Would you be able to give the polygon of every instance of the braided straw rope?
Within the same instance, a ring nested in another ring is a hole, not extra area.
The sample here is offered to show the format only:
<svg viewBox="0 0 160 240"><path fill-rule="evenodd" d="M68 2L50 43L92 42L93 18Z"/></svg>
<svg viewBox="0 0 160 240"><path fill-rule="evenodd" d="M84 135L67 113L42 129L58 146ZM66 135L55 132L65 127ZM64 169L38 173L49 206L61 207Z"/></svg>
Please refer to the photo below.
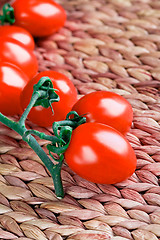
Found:
<svg viewBox="0 0 160 240"><path fill-rule="evenodd" d="M66 9L68 17L65 27L55 34L45 39L38 39L36 45L36 54L39 61L39 71L50 69L64 73L72 80L81 95L98 90L107 90L115 92L125 97L132 105L134 112L134 119L132 128L127 137L134 149L138 159L136 172L127 180L115 185L97 185L86 181L73 173L64 162L62 171L62 177L66 195L63 200L57 200L55 196L51 177L41 162L31 149L24 143L17 133L0 124L0 229L0 239L14 239L27 240L31 239L44 240L98 240L102 239L123 240L129 239L136 240L155 240L160 239L160 188L159 184L160 168L160 99L159 95L160 81L160 0L60 0L59 2ZM45 150L46 141L38 140ZM42 130L49 132L50 128ZM29 121L28 126L33 127Z"/></svg>

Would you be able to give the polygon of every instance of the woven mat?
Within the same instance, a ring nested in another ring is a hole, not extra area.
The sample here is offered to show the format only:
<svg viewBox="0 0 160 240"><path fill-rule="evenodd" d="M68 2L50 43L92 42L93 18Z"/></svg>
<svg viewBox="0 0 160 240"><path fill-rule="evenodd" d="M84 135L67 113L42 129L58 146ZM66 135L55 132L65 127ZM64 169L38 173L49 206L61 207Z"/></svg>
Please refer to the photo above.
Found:
<svg viewBox="0 0 160 240"><path fill-rule="evenodd" d="M62 173L63 182L66 194L64 200L57 200L54 193L52 180L42 163L30 148L22 140L20 136L0 123L0 235L0 239L16 239L27 240L31 239L44 240L60 240L64 239L71 240L97 240L102 239L123 240L127 239L142 240L155 240L160 239L160 188L159 184L160 168L160 99L159 95L160 81L160 0L59 0L67 12L68 18L64 28L54 35L44 39L36 39L36 53L39 63L39 71L50 69L64 73L71 79L77 88L80 95L99 90L107 90L115 92L125 97L132 105L134 112L134 119L132 128L127 137L137 154L137 168L134 174L127 180L115 185L97 185L86 181L73 173L64 162ZM39 140L40 144L45 147L45 141ZM27 126L32 126L29 121ZM42 129L48 131L51 129Z"/></svg>

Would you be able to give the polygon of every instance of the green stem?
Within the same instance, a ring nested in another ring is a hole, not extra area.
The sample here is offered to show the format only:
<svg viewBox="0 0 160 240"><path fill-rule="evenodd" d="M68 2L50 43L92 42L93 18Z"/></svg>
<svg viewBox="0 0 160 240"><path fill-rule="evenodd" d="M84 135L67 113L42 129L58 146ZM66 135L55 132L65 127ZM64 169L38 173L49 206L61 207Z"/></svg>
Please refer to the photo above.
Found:
<svg viewBox="0 0 160 240"><path fill-rule="evenodd" d="M25 132L27 131L26 127L24 125L22 126L19 122L15 122L10 119L2 114L1 112L0 115L0 121L5 125L12 129L21 135L24 141L26 141L28 144L34 151L37 154L44 164L49 171L52 177L54 185L56 197L62 199L64 196L64 194L62 182L60 173L62 162L62 161L59 162L55 165L51 160L40 146L36 140L33 136L29 134L30 135L25 136Z"/></svg>
<svg viewBox="0 0 160 240"><path fill-rule="evenodd" d="M37 136L41 139L44 139L52 142L56 142L58 140L56 136L50 135L48 135L42 132L36 131L38 130L31 129L29 131L28 129L25 133L25 137L26 136L30 134Z"/></svg>
<svg viewBox="0 0 160 240"><path fill-rule="evenodd" d="M56 164L53 164L53 163L40 146L36 140L32 135L27 136L27 138L29 140L26 141L31 148L32 148L42 161L44 163L46 167L49 171L52 177L54 185L55 191L55 195L56 193L57 198L62 199L64 197L63 184L62 186L61 171L62 161L60 161Z"/></svg>
<svg viewBox="0 0 160 240"><path fill-rule="evenodd" d="M45 92L43 91L35 91L32 96L30 102L25 110L22 115L19 121L20 126L21 125L24 125L25 124L25 120L26 120L30 111L35 104L38 98L39 99L41 97L45 96Z"/></svg>
<svg viewBox="0 0 160 240"><path fill-rule="evenodd" d="M19 127L17 122L15 122L7 117L1 113L0 114L0 122L1 122L5 125L12 129L18 133L22 136L23 132Z"/></svg>

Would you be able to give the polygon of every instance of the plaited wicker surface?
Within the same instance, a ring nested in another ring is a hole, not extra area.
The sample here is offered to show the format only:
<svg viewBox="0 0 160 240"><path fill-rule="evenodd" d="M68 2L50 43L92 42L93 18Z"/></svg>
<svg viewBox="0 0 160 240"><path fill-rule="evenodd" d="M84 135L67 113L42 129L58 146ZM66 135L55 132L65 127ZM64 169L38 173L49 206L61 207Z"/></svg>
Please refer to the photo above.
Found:
<svg viewBox="0 0 160 240"><path fill-rule="evenodd" d="M62 176L66 195L63 200L57 200L55 196L52 181L44 166L38 158L16 133L1 124L0 131L0 239L15 239L60 240L64 239L71 240L95 240L104 239L123 240L127 239L144 240L153 240L160 239L160 188L159 184L160 168L160 98L159 94L160 82L160 0L154 0L75 0L69 1L59 1L67 11L68 19L63 29L46 39L37 40L36 54L39 61L39 71L53 69L66 74L73 82L81 95L98 90L107 90L115 92L125 97L132 105L134 112L133 127L127 136L136 153L138 159L136 172L131 178L114 186L89 183L73 173L64 162ZM46 145L41 139L40 144Z"/></svg>

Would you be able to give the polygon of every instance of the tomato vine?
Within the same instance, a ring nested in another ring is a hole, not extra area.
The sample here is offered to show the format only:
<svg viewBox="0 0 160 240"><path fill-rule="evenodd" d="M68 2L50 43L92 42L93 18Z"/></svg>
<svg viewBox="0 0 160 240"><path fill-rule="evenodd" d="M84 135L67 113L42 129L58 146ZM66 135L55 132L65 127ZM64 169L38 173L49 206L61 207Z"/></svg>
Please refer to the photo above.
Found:
<svg viewBox="0 0 160 240"><path fill-rule="evenodd" d="M56 122L53 123L53 135L47 135L41 132L34 130L28 130L25 125L25 122L29 113L33 106L41 105L46 108L50 107L52 102L56 102L59 101L59 97L53 87L51 80L47 77L42 77L37 84L35 84L31 100L18 122L16 122L10 119L1 113L0 114L0 121L5 125L12 129L21 135L23 140L28 143L28 145L32 148L42 161L51 174L53 181L57 198L63 198L64 194L61 177L61 169L64 157L63 154L67 148L69 144L72 134L72 130L81 124L85 123L86 119L80 116L75 112L70 112L67 116L65 120ZM38 138L49 140L51 143L47 145L47 149L49 150L49 154L52 159L50 159L36 140L33 135L40 137ZM51 154L56 153L57 155L57 159ZM70 115L74 116L70 120Z"/></svg>
<svg viewBox="0 0 160 240"><path fill-rule="evenodd" d="M64 158L71 169L80 176L92 182L104 184L113 184L122 181L131 176L136 167L136 157L133 149L123 134L129 131L132 123L133 115L133 111L131 105L123 98L117 94L104 91L99 91L92 93L86 95L77 101L77 92L75 87L69 79L61 74L53 71L45 71L35 75L38 67L36 57L32 55L31 50L23 49L22 43L17 43L17 40L3 36L1 39L1 61L11 62L23 70L26 74L31 73L28 77L32 79L30 80L23 89L20 96L21 106L24 111L19 120L15 122L3 114L9 113L4 113L1 107L0 120L1 122L21 135L23 140L32 148L42 161L50 173L53 180L56 196L60 199L64 197L64 193L61 176L61 169ZM38 12L41 22L37 16L31 2L23 0L17 0L13 4L14 8L9 4L5 4L2 9L3 14L0 16L1 26L6 22L24 27L34 36L46 36L58 30L64 23L66 16L64 10L58 5L50 0L45 0L45 5L58 9L58 15L53 14L50 20L44 16L43 11ZM44 126L50 126L52 123L53 135L48 135L42 132L32 129L27 129L25 123L27 118L38 125ZM15 57L22 51L30 55L30 62L24 65ZM38 143L35 136L48 141L47 147L49 154L48 156L43 149ZM27 7L27 12L32 10L25 24L20 17L27 14L22 14L24 9L24 2ZM6 57L13 54L3 55L3 49L9 53L13 53L15 58ZM46 31L42 32L43 26L36 23L38 18L38 22L45 24ZM42 0L36 2L37 6L44 4ZM47 30L46 23L52 23ZM15 53L15 49L19 48L19 52ZM9 42L12 47L6 47ZM35 24L31 23L34 19ZM33 49L33 43L30 48ZM52 105L55 101L56 105Z"/></svg>

